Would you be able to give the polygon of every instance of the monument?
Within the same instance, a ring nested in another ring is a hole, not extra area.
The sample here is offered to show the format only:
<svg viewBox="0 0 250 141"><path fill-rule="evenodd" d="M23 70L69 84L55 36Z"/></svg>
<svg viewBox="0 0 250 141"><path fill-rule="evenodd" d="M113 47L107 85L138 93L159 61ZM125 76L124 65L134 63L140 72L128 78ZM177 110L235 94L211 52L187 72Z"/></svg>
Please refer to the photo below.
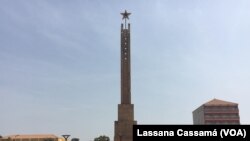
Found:
<svg viewBox="0 0 250 141"><path fill-rule="evenodd" d="M131 102L131 74L130 53L130 23L127 23L127 20L129 20L129 15L132 13L128 13L125 9L125 13L121 13L123 22L121 25L121 104L118 104L118 121L115 121L114 141L132 141L133 139L133 125L137 123L134 120L134 106Z"/></svg>

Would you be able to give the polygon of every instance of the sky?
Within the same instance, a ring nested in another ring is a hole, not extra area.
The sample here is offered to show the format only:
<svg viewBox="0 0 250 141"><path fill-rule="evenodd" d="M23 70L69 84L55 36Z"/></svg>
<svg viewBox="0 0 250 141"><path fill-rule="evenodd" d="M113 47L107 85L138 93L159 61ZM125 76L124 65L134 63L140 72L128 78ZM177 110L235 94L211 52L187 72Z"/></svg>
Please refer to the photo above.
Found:
<svg viewBox="0 0 250 141"><path fill-rule="evenodd" d="M241 124L250 124L249 102L250 98L250 54L250 0L147 0L143 1L125 0L29 0L0 0L0 88L0 135L4 136L15 134L54 134L58 136L69 134L82 140L90 141L101 135L108 135L113 141L114 129L114 122L117 118L118 105L120 101L120 30L122 19L120 13L126 10L132 13L129 21L131 25L131 57L132 101L134 105L135 119L140 124L192 124L192 111L204 103L215 98L240 104L239 105Z"/></svg>

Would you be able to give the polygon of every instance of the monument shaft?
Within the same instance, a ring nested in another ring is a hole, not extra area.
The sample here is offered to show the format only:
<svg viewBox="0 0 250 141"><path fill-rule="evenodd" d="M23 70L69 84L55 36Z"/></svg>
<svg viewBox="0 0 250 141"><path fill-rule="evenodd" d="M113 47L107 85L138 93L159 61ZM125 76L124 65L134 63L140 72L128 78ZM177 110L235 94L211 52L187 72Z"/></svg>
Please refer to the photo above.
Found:
<svg viewBox="0 0 250 141"><path fill-rule="evenodd" d="M124 29L123 26L123 24L121 24L121 104L131 104L131 79L130 66L131 68L130 61L130 24L128 24L128 29Z"/></svg>

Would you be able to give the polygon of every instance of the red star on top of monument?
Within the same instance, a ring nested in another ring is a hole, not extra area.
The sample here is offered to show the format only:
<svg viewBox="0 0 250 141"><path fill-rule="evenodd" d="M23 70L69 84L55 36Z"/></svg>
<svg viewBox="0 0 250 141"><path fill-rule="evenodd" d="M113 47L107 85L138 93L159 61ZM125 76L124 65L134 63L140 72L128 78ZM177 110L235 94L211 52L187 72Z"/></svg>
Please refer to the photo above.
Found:
<svg viewBox="0 0 250 141"><path fill-rule="evenodd" d="M126 19L124 20L129 19L129 15L132 13L128 13L125 9L125 12L120 14L124 17L121 19Z"/></svg>

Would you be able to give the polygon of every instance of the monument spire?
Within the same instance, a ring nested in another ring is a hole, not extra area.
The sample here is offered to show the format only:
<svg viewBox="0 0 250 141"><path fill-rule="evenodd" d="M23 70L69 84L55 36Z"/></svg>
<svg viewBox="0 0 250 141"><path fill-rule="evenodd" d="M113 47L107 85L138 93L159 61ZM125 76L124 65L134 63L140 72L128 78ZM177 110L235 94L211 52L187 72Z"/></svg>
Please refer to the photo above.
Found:
<svg viewBox="0 0 250 141"><path fill-rule="evenodd" d="M128 16L132 13L128 13L125 9L125 12L120 14L124 15L123 16L123 21L125 18L125 28L123 28L123 24L121 24L121 104L131 104L131 73L130 56L130 23L128 23L128 28L127 30L127 25L126 20L130 18Z"/></svg>
<svg viewBox="0 0 250 141"><path fill-rule="evenodd" d="M129 15L132 13L128 13L125 9L125 12L120 14L122 14L122 19L125 23L125 28L123 22L121 25L121 104L118 104L118 121L115 121L115 132L114 141L132 141L133 139L132 133L133 131L133 125L137 123L134 120L134 106L131 102L131 74L130 53L130 23L127 23L127 19L129 19Z"/></svg>

